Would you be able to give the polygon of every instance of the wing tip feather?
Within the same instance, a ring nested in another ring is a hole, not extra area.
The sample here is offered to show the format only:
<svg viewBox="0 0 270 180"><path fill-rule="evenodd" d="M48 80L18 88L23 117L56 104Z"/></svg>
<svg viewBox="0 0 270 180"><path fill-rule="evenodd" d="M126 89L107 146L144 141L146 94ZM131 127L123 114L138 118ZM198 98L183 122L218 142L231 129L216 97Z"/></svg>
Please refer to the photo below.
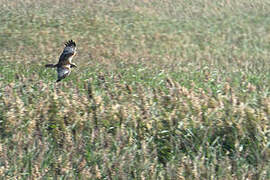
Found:
<svg viewBox="0 0 270 180"><path fill-rule="evenodd" d="M71 46L77 47L76 46L75 40L74 42L71 38L71 40L67 41L65 44L66 47Z"/></svg>

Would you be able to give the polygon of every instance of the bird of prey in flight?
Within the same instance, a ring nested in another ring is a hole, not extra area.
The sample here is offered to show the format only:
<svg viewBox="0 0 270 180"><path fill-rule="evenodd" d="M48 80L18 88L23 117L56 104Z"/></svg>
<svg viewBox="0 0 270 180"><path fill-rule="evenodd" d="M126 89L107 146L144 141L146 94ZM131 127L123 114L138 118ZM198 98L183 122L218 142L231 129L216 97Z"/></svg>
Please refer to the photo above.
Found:
<svg viewBox="0 0 270 180"><path fill-rule="evenodd" d="M76 43L72 40L70 40L65 43L65 47L61 55L60 56L59 60L57 64L46 64L45 67L50 68L57 68L57 70L58 78L56 82L58 82L60 81L69 75L71 71L71 68L76 67L78 67L73 63L72 62L72 58L75 56L76 52Z"/></svg>

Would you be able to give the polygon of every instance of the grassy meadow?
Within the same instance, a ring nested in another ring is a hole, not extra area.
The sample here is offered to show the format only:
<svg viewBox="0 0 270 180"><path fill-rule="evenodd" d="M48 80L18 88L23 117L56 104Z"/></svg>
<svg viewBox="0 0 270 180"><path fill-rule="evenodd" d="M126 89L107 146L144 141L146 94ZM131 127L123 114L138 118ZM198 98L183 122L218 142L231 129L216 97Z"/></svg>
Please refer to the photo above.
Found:
<svg viewBox="0 0 270 180"><path fill-rule="evenodd" d="M265 0L165 0L161 1L147 0L77 0L42 0L0 0L0 175L0 179L106 179L113 180L124 179L162 179L270 179L270 52L270 3ZM70 39L76 40L78 51L73 61L79 67L71 72L70 76L56 84L56 71L52 69L45 69L43 65L57 62L65 42Z"/></svg>

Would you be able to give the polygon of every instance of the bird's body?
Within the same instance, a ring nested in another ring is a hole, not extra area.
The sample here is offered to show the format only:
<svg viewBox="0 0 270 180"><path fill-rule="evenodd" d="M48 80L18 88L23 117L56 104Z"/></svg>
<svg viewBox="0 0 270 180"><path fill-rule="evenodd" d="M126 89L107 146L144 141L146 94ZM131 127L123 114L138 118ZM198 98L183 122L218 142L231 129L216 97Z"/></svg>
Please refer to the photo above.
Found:
<svg viewBox="0 0 270 180"><path fill-rule="evenodd" d="M72 64L72 59L76 53L76 43L72 40L71 40L67 42L66 41L65 46L66 46L63 51L61 55L60 54L59 62L56 64L48 64L44 67L57 68L57 70L58 78L56 82L58 82L60 81L69 75L71 71L71 68L76 67L77 67L73 62Z"/></svg>

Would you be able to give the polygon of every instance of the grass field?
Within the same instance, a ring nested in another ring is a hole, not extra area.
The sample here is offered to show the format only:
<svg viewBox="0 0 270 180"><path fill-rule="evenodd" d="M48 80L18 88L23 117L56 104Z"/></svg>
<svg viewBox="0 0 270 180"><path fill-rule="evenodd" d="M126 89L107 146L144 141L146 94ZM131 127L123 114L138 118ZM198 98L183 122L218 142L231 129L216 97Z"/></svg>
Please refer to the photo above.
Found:
<svg viewBox="0 0 270 180"><path fill-rule="evenodd" d="M270 3L265 0L165 0L161 1L143 0L106 0L100 1L42 0L0 0L0 99L0 175L2 179L164 179L270 179L270 67L269 63L270 37ZM57 62L65 41L72 39L77 42L78 52L73 61L79 66L65 79L56 85L56 70L43 68L45 64Z"/></svg>

